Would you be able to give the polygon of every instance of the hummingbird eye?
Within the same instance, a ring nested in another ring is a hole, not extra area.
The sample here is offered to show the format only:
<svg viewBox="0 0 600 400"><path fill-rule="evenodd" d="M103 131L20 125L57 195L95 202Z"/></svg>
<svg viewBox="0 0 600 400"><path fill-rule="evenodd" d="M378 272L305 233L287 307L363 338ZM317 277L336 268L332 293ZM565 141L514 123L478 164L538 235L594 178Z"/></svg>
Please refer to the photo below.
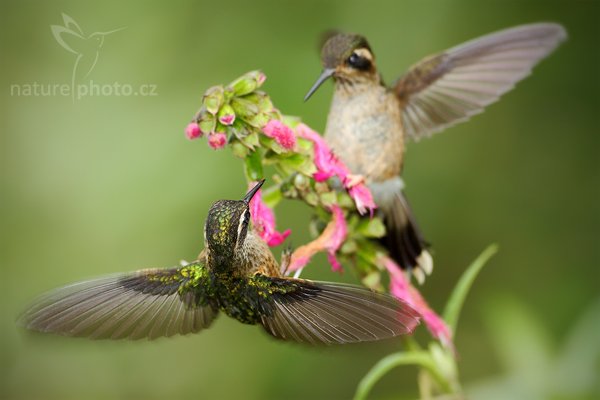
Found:
<svg viewBox="0 0 600 400"><path fill-rule="evenodd" d="M367 70L371 68L371 61L365 57L360 56L360 55L355 52L353 52L347 60L347 64L353 68L360 70Z"/></svg>

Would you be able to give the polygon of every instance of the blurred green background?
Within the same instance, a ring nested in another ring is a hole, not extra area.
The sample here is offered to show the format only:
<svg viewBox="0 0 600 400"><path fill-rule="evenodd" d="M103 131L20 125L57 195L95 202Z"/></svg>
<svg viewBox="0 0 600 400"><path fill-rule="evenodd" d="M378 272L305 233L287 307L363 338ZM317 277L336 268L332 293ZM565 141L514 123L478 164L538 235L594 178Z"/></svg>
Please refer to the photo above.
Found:
<svg viewBox="0 0 600 400"><path fill-rule="evenodd" d="M196 256L202 246L202 227L209 205L218 198L240 198L245 188L240 161L227 152L214 152L202 140L187 142L182 131L200 104L201 94L210 85L229 82L248 70L260 68L269 76L265 87L283 113L297 115L322 132L331 95L330 83L305 104L301 99L320 71L317 48L320 32L334 27L368 36L384 76L389 83L410 65L429 54L492 31L521 23L550 20L564 24L571 37L535 73L483 114L432 139L409 145L404 176L409 196L424 232L433 245L436 268L422 290L434 308L440 310L462 270L488 243L497 242L501 250L480 276L465 304L456 339L463 384L472 398L598 398L600 287L600 77L600 3L588 1L371 1L144 2L2 1L0 6L1 122L0 398L22 399L306 398L343 399L351 396L359 380L378 359L400 347L398 341L333 348L308 348L275 342L258 329L222 317L203 334L149 342L97 342L29 334L16 328L14 321L27 302L42 291L87 277L151 266L168 266ZM86 34L126 27L106 37L96 65L84 82L103 84L156 85L156 96L90 96L74 101L68 96L15 96L10 85L69 84L75 56L57 44L49 25L63 25L62 12L72 17ZM416 397L415 369L395 369L374 388L373 399ZM296 203L280 207L279 226L293 228L292 243L298 245L307 240L306 221L309 211ZM304 273L312 278L356 280L351 272L340 277L330 271L323 257Z"/></svg>

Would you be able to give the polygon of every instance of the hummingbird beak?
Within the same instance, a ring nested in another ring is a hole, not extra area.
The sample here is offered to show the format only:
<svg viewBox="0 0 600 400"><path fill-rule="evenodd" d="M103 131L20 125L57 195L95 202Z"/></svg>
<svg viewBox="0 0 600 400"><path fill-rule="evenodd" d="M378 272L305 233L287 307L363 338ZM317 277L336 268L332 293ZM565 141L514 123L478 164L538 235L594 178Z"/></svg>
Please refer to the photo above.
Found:
<svg viewBox="0 0 600 400"><path fill-rule="evenodd" d="M266 179L262 179L246 194L242 200L243 201L247 204L249 204L254 195L255 195L264 183Z"/></svg>
<svg viewBox="0 0 600 400"><path fill-rule="evenodd" d="M307 101L311 96L322 84L325 81L333 75L335 71L335 69L331 68L327 68L322 71L322 72L315 83L311 88L304 98L304 101Z"/></svg>

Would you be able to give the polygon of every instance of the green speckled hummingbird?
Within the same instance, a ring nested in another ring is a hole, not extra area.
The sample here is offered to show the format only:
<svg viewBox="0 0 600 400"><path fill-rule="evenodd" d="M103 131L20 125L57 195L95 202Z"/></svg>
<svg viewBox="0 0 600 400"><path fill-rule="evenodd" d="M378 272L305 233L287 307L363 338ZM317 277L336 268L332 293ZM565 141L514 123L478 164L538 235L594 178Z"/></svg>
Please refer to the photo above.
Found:
<svg viewBox="0 0 600 400"><path fill-rule="evenodd" d="M264 182L263 180L250 190L241 201L219 200L211 206L204 228L205 246L197 260L184 266L164 269L146 269L127 274L119 274L73 284L42 295L23 315L20 321L27 329L64 335L104 339L140 339L194 333L209 327L220 311L244 324L261 324L269 334L279 339L310 344L339 344L384 339L412 332L419 322L419 316L410 306L386 294L378 293L359 286L284 277L285 263L280 267L266 244L249 226L250 219L249 202Z"/></svg>
<svg viewBox="0 0 600 400"><path fill-rule="evenodd" d="M382 240L392 256L401 267L411 271L420 283L433 268L432 259L403 192L404 184L400 176L402 169L406 141L411 139L415 141L463 121L483 110L530 73L533 67L556 48L567 36L563 27L553 23L537 23L510 28L475 39L424 59L412 67L390 87L385 85L376 67L374 55L366 39L362 36L350 34L334 34L327 39L322 48L321 57L323 72L305 97L306 101L326 79L332 77L336 83L324 136L336 155L356 174L362 177L369 186L386 223L387 236Z"/></svg>

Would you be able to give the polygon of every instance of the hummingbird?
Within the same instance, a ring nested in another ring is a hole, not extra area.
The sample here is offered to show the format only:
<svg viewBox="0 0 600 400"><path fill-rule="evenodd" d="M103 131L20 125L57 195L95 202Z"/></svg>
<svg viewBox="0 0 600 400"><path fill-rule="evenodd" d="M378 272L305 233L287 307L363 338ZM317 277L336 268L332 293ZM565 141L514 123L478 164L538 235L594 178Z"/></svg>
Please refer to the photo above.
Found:
<svg viewBox="0 0 600 400"><path fill-rule="evenodd" d="M369 186L386 226L386 235L381 241L392 257L403 269L410 271L420 284L433 269L433 260L428 251L428 245L419 229L403 190L405 185L401 177L406 141L416 141L463 121L482 111L529 74L535 65L554 50L567 36L564 27L555 23L535 23L506 29L471 40L442 52L427 57L414 65L391 86L386 85L377 69L374 54L365 37L355 34L335 33L328 36L321 49L322 72L305 97L305 101L330 77L335 81L334 91L324 136L336 156L346 164L358 182L363 181Z"/></svg>
<svg viewBox="0 0 600 400"><path fill-rule="evenodd" d="M341 344L384 339L412 332L419 323L420 315L407 304L389 295L355 285L290 278L284 275L286 264L279 265L265 242L249 227L250 219L249 202L265 181L261 180L240 200L219 200L210 207L204 228L205 247L196 260L178 267L159 269L144 269L129 273L111 275L66 286L42 295L19 319L26 329L63 335L99 339L151 339L198 332L209 327L213 321L221 312L246 324L259 324L272 336L281 340L312 344Z"/></svg>

